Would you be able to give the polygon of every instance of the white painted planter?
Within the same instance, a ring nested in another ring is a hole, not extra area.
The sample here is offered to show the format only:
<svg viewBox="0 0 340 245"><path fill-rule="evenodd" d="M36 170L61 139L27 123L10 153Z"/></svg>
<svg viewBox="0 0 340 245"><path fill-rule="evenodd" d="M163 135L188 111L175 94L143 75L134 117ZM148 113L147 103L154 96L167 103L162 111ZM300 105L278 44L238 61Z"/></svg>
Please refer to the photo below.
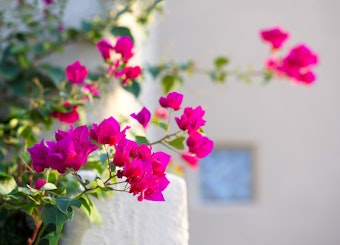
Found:
<svg viewBox="0 0 340 245"><path fill-rule="evenodd" d="M74 219L66 225L65 237L61 241L61 245L109 245L113 244L126 245L187 245L189 240L188 223L187 201L186 182L181 178L171 174L166 175L171 182L164 192L166 202L152 202L148 201L138 202L136 198L130 194L126 193L115 193L113 197L103 201L96 200L97 207L103 219L102 225L90 222L87 217L79 213L75 214Z"/></svg>

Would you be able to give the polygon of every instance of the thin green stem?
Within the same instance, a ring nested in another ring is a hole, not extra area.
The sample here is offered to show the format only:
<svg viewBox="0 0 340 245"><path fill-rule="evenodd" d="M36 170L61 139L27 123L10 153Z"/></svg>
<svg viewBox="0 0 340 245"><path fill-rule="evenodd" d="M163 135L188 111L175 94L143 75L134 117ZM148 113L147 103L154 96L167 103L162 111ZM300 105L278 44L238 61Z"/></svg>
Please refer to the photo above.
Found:
<svg viewBox="0 0 340 245"><path fill-rule="evenodd" d="M181 131L178 131L174 133L170 134L166 134L165 136L158 140L151 143L149 144L151 145L160 144L165 141L165 140L170 138L174 136L178 136L179 133L184 132L180 130Z"/></svg>

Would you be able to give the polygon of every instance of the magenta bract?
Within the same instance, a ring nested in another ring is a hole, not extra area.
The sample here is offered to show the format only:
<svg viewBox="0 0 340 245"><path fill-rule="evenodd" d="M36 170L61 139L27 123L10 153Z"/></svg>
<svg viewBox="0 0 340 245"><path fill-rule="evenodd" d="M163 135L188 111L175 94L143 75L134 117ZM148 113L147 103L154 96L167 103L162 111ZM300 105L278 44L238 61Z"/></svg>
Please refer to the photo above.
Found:
<svg viewBox="0 0 340 245"><path fill-rule="evenodd" d="M183 113L181 117L179 118L176 117L175 119L179 128L183 130L188 130L189 132L194 131L196 131L205 124L206 120L202 120L205 113L201 106L199 106L195 108L187 107L185 108Z"/></svg>
<svg viewBox="0 0 340 245"><path fill-rule="evenodd" d="M84 66L78 61L78 60L66 67L66 76L69 82L76 84L80 84L84 82L85 78L87 77L88 71L86 67Z"/></svg>
<svg viewBox="0 0 340 245"><path fill-rule="evenodd" d="M90 137L94 140L101 144L116 145L121 139L125 138L125 134L126 130L130 127L126 127L122 132L120 129L120 125L117 120L112 117L108 118L103 120L99 125L95 124L92 125L92 129L90 131Z"/></svg>
<svg viewBox="0 0 340 245"><path fill-rule="evenodd" d="M131 114L130 116L135 119L145 128L147 127L149 123L151 118L151 114L149 110L145 107L143 107L140 112L136 114L136 113Z"/></svg>
<svg viewBox="0 0 340 245"><path fill-rule="evenodd" d="M27 150L30 154L32 162L33 169L39 173L43 171L44 171L44 169L49 167L48 163L47 162L48 149L43 140L38 144L34 144L34 146L30 148L27 149Z"/></svg>
<svg viewBox="0 0 340 245"><path fill-rule="evenodd" d="M208 138L209 137L204 136L197 132L191 132L186 142L187 145L189 149L189 152L196 155L198 158L202 158L205 157L211 153L213 149L214 145L213 141Z"/></svg>
<svg viewBox="0 0 340 245"><path fill-rule="evenodd" d="M175 92L169 92L166 97L161 97L159 100L160 105L165 108L171 108L175 110L179 110L183 99L183 95L179 93Z"/></svg>
<svg viewBox="0 0 340 245"><path fill-rule="evenodd" d="M59 130L56 134L56 141L48 141L46 146L43 141L39 144L35 144L32 148L27 148L31 156L33 168L38 172L42 172L46 168L51 168L56 170L61 173L65 172L67 168L71 168L75 170L75 171L79 170L81 166L87 162L88 155L99 147L93 144L89 139L89 129L85 126L81 126L74 129L72 128L67 132Z"/></svg>
<svg viewBox="0 0 340 245"><path fill-rule="evenodd" d="M114 48L112 44L107 39L103 39L96 44L98 45L96 45L104 60L109 60L111 57L111 52Z"/></svg>
<svg viewBox="0 0 340 245"><path fill-rule="evenodd" d="M116 78L117 77L121 77L123 78L122 83L123 86L127 85L131 85L131 80L138 78L141 75L142 71L140 67L138 66L134 66L136 67L127 67L122 70L115 73Z"/></svg>
<svg viewBox="0 0 340 245"><path fill-rule="evenodd" d="M77 110L77 106L71 106L67 101L63 106L69 110L66 112L62 112L56 111L52 113L52 116L58 119L60 122L68 124L73 124L79 120L79 114Z"/></svg>
<svg viewBox="0 0 340 245"><path fill-rule="evenodd" d="M123 60L124 64L125 62L126 64L133 55L132 48L133 50L133 43L131 39L127 36L123 36L125 37L119 37L116 42L115 46L112 48L116 51L114 52L121 54L121 56Z"/></svg>
<svg viewBox="0 0 340 245"><path fill-rule="evenodd" d="M39 178L36 180L35 187L34 188L38 190L42 188L46 183L46 180Z"/></svg>
<svg viewBox="0 0 340 245"><path fill-rule="evenodd" d="M290 35L286 32L277 27L270 29L262 30L260 34L263 40L270 43L273 49L279 49L288 38L289 36Z"/></svg>

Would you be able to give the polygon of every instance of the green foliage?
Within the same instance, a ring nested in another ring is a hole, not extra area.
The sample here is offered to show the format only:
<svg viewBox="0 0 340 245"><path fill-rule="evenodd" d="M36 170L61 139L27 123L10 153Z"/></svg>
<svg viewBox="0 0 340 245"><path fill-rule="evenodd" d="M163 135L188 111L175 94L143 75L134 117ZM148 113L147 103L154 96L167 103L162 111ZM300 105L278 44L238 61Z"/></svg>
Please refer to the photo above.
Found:
<svg viewBox="0 0 340 245"><path fill-rule="evenodd" d="M116 37L121 37L126 36L130 37L130 38L134 43L134 38L129 28L122 26L114 26L111 30L111 34L115 36Z"/></svg>
<svg viewBox="0 0 340 245"><path fill-rule="evenodd" d="M186 138L187 137L181 136L169 141L167 141L165 142L176 149L181 150L183 150L185 148L184 143L184 142Z"/></svg>
<svg viewBox="0 0 340 245"><path fill-rule="evenodd" d="M137 142L139 145L143 144L147 144L148 146L149 142L148 139L144 136L135 136L136 143Z"/></svg>
<svg viewBox="0 0 340 245"><path fill-rule="evenodd" d="M14 178L6 173L2 172L0 172L0 195L6 195L12 192L17 186L17 184Z"/></svg>
<svg viewBox="0 0 340 245"><path fill-rule="evenodd" d="M170 74L163 76L161 83L163 89L163 93L166 94L174 90L178 89L183 82L182 78L178 76Z"/></svg>
<svg viewBox="0 0 340 245"><path fill-rule="evenodd" d="M133 95L134 95L134 97L138 98L141 92L141 88L140 84L136 80L132 79L132 84L130 85L123 86L124 89L129 92Z"/></svg>

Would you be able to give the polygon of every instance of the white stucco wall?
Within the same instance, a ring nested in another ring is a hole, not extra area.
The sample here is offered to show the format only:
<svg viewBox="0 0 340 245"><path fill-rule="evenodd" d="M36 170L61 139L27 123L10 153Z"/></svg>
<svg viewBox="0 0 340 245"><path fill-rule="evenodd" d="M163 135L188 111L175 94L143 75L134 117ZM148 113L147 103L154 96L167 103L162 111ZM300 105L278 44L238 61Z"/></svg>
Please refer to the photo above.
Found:
<svg viewBox="0 0 340 245"><path fill-rule="evenodd" d="M186 103L202 104L207 111L207 125L204 131L219 144L251 144L256 148L255 175L255 200L251 203L214 206L203 205L198 201L197 173L191 171L187 172L189 200L190 244L194 245L213 244L251 245L317 245L321 244L334 245L340 244L340 214L338 210L340 202L340 108L338 65L340 61L340 19L339 14L340 2L332 0L262 0L258 1L244 0L215 0L211 1L195 0L168 1L165 16L159 28L160 42L159 40L160 54L165 57L181 60L192 58L197 61L200 67L209 67L213 58L220 54L226 54L231 58L232 64L241 65L252 64L256 67L260 67L267 56L268 46L261 42L258 35L259 29L279 25L292 33L288 45L304 41L320 54L320 64L317 69L318 81L311 87L296 87L284 81L274 81L265 87L256 82L250 86L230 79L226 85L212 84L206 77L197 75L188 80L182 91L186 94Z"/></svg>

